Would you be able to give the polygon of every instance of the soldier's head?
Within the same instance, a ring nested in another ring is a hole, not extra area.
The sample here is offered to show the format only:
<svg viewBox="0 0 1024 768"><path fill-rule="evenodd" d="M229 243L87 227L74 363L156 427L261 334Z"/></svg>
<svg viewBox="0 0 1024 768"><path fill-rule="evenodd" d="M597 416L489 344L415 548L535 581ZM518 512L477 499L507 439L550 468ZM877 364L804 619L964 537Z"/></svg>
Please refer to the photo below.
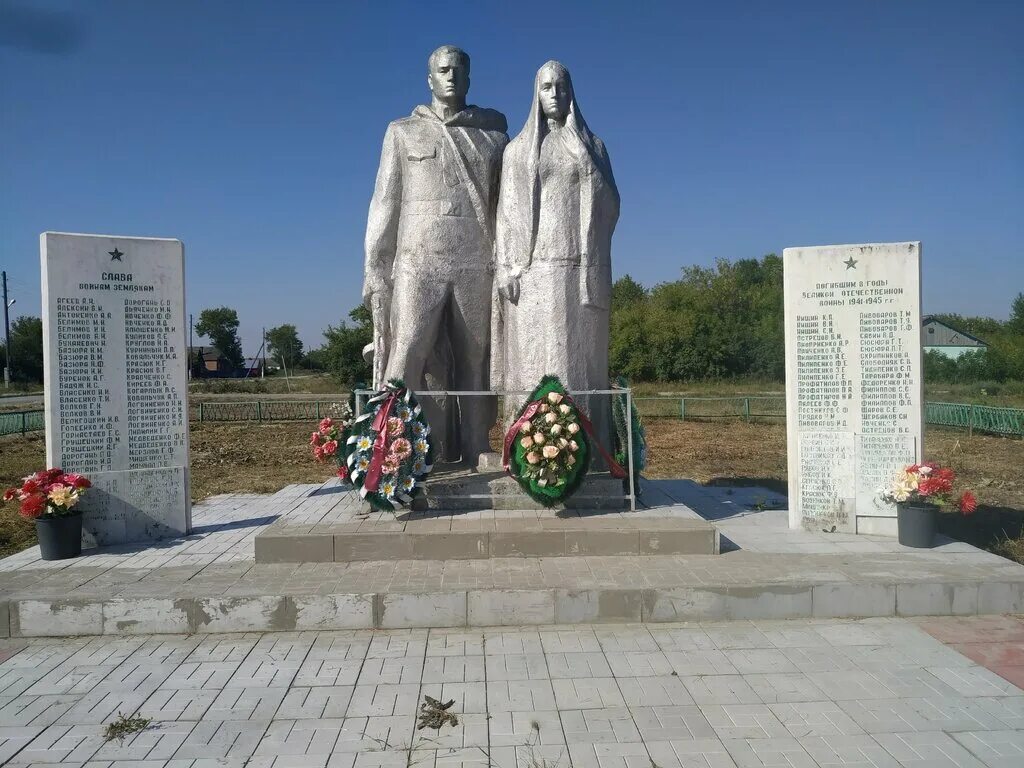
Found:
<svg viewBox="0 0 1024 768"><path fill-rule="evenodd" d="M428 84L434 97L446 106L457 107L464 106L470 83L470 57L460 48L449 45L444 45L435 50L428 59Z"/></svg>

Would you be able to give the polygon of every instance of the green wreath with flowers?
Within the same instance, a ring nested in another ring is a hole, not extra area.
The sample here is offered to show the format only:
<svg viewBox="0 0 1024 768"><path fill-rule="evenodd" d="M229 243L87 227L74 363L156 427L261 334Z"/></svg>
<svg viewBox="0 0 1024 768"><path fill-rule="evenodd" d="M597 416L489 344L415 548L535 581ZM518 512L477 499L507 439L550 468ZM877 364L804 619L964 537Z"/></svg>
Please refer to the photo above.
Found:
<svg viewBox="0 0 1024 768"><path fill-rule="evenodd" d="M545 376L527 399L505 437L504 464L506 469L532 499L547 507L561 503L579 488L589 468L591 459L591 444L584 427L587 422L559 379L554 376Z"/></svg>
<svg viewBox="0 0 1024 768"><path fill-rule="evenodd" d="M414 395L401 380L392 380L381 390L373 394L367 402L367 411L353 421L345 447L345 463L351 483L374 509L392 511L409 504L431 470L433 463L433 447L430 437L430 428Z"/></svg>

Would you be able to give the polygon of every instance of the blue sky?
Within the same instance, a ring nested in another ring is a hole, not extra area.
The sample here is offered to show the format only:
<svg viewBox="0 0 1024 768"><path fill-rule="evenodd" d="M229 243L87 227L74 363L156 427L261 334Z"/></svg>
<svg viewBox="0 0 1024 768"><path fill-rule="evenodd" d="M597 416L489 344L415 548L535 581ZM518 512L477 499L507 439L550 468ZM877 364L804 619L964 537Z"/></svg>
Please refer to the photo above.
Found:
<svg viewBox="0 0 1024 768"><path fill-rule="evenodd" d="M323 327L338 323L359 300L365 218L385 125L426 100L425 58L439 43L462 45L472 56L471 102L505 111L514 136L524 121L535 71L549 57L569 66L584 115L609 149L624 204L613 244L614 271L650 285L677 278L681 266L763 255L789 246L919 239L924 243L924 310L1007 316L1013 295L1024 289L1024 2L919 0L774 2L341 2L0 0L0 266L8 271L20 313L39 313L38 233L47 230L176 237L185 241L188 310L224 305L238 309L245 351L255 352L261 327L295 322L308 346L321 344ZM25 9L52 14L27 32L15 33Z"/></svg>

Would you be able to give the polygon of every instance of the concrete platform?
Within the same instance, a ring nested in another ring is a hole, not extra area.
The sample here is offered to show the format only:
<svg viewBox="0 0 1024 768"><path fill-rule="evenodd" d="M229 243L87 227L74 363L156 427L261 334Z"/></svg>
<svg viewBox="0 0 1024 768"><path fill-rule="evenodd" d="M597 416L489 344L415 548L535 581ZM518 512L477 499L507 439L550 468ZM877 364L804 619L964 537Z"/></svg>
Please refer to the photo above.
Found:
<svg viewBox="0 0 1024 768"><path fill-rule="evenodd" d="M718 537L715 527L699 520L672 520L642 517L629 520L562 518L553 516L539 519L479 520L472 530L456 530L430 524L450 522L436 517L422 517L396 522L401 528L391 531L362 532L344 529L337 524L320 524L309 527L276 523L255 538L256 563L349 562L389 559L432 560L459 560L513 557L561 557L595 555L635 555L718 554Z"/></svg>
<svg viewBox="0 0 1024 768"><path fill-rule="evenodd" d="M0 634L19 636L119 635L269 631L693 621L1024 613L1024 567L960 542L944 541L933 550L910 550L889 539L791 531L785 527L785 510L771 509L762 489L709 489L684 481L645 481L646 517L678 518L680 509L703 511L731 542L732 551L717 555L599 555L431 560L397 559L335 563L256 563L255 536L283 517L297 524L343 518L351 499L333 484L292 486L269 496L235 495L216 497L194 507L195 534L149 547L117 547L90 551L73 561L40 561L37 547L0 561ZM530 518L532 511L489 510L452 518L452 525L475 516L495 521ZM394 523L392 516L376 515L369 524Z"/></svg>
<svg viewBox="0 0 1024 768"><path fill-rule="evenodd" d="M511 478L450 468L428 486L429 505L425 511L366 516L367 506L355 492L337 489L338 501L331 506L321 505L319 518L310 508L283 515L254 538L256 563L317 563L389 560L464 560L513 557L627 556L718 554L719 548L717 529L685 505L675 503L656 505L629 512L622 509L622 482L606 477L593 478L574 499L580 506L547 509L529 499ZM606 496L590 495L604 490ZM603 502L610 508L596 508Z"/></svg>

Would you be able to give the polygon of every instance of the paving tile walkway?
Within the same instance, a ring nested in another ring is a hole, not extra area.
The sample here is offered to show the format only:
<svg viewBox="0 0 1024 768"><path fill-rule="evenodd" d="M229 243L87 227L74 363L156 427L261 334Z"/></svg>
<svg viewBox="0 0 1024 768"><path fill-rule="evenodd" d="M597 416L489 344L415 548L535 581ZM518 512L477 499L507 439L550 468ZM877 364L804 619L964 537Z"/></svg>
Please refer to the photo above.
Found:
<svg viewBox="0 0 1024 768"><path fill-rule="evenodd" d="M1024 619L1016 616L987 616L983 617L929 617L916 620L919 626L935 638L947 644L978 664L991 670L1018 687L1024 687Z"/></svg>
<svg viewBox="0 0 1024 768"><path fill-rule="evenodd" d="M1024 691L959 651L984 635L994 644L1019 642L1020 621L1005 616L942 621L889 619L586 626L517 627L477 630L352 631L0 641L0 765L108 768L280 768L287 766L381 768L472 766L504 768L657 768L780 766L944 766L1003 768L1024 766ZM425 696L450 701L458 724L417 730L417 711ZM104 726L122 713L152 719L144 731L120 740L104 741Z"/></svg>

